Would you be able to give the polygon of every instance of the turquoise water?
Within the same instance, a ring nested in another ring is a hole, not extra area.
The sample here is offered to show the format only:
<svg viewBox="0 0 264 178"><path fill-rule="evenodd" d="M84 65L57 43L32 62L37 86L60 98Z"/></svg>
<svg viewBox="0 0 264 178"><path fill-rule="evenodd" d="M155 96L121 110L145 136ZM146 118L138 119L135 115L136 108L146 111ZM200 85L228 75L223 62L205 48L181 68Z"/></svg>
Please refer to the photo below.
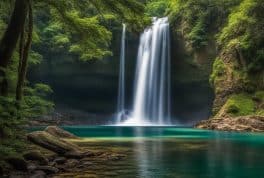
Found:
<svg viewBox="0 0 264 178"><path fill-rule="evenodd" d="M81 126L79 127L63 127L67 130L79 136L87 139L86 146L112 148L116 150L125 150L126 158L120 162L115 162L107 163L108 171L116 172L117 177L170 178L170 177L189 178L264 178L264 134L242 133L237 133L208 131L188 128L166 127L111 127L107 126L93 127L87 127Z"/></svg>

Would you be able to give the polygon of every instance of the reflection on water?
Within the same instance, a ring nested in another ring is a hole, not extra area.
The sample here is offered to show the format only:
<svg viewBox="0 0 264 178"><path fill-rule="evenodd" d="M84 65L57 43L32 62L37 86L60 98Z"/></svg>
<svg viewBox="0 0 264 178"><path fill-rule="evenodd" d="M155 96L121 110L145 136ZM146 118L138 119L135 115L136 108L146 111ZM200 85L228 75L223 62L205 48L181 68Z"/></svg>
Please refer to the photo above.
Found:
<svg viewBox="0 0 264 178"><path fill-rule="evenodd" d="M215 178L237 178L243 177L248 178L259 178L264 177L264 157L263 153L264 147L264 134L250 134L228 133L208 131L190 129L167 127L163 127L157 128L153 127L149 128L141 127L134 128L126 127L122 128L110 127L93 127L87 128L77 127L67 127L66 129L80 136L87 137L87 141L86 146L93 148L103 147L107 148L111 148L118 151L126 150L127 158L119 162L108 162L100 163L108 172L115 173L113 177L126 177L158 178L162 177L167 178ZM107 177L104 171L97 173L97 177Z"/></svg>

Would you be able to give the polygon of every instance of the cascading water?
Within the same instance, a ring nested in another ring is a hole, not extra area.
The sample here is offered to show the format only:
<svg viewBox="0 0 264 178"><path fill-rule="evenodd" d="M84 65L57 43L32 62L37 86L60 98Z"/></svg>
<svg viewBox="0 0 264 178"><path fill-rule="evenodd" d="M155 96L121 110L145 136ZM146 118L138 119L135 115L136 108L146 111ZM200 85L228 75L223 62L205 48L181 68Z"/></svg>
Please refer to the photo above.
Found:
<svg viewBox="0 0 264 178"><path fill-rule="evenodd" d="M117 119L117 123L120 123L122 119L123 116L124 118L125 106L125 49L126 31L126 26L127 25L123 24L123 28L121 44L120 64L119 79L119 85L118 98Z"/></svg>
<svg viewBox="0 0 264 178"><path fill-rule="evenodd" d="M121 125L165 125L170 124L170 92L171 94L170 87L171 87L170 80L170 42L169 25L168 18L167 17L163 18L153 18L153 25L149 28L147 28L141 36L138 54L137 63L134 94L134 100L133 109L129 117L126 121L122 122Z"/></svg>

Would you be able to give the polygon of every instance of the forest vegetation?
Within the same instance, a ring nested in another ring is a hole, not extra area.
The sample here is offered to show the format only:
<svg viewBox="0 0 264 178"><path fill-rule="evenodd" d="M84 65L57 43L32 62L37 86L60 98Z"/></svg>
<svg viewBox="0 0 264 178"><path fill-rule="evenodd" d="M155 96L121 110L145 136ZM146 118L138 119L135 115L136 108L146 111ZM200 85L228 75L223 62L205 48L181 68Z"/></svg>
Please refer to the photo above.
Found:
<svg viewBox="0 0 264 178"><path fill-rule="evenodd" d="M207 65L210 70L210 76L208 80L216 93L212 110L212 117L264 116L264 0L258 0L121 0L81 0L77 1L71 0L0 0L0 146L0 157L3 158L12 155L19 155L28 143L25 139L25 126L30 119L42 116L54 110L54 104L49 97L53 91L51 87L42 83L32 83L27 80L28 68L33 68L45 60L50 60L50 56L66 56L65 60L73 59L85 61L103 58L112 54L110 48L113 32L120 27L122 23L126 23L131 33L139 34L147 26L151 23L151 17L155 16L159 17L168 16L171 24L171 29L174 38L183 39L186 52L193 57L193 63L201 68ZM196 57L209 48L213 48L215 52L214 58L205 58L206 63L199 63ZM4 165L4 159L0 159L0 165Z"/></svg>

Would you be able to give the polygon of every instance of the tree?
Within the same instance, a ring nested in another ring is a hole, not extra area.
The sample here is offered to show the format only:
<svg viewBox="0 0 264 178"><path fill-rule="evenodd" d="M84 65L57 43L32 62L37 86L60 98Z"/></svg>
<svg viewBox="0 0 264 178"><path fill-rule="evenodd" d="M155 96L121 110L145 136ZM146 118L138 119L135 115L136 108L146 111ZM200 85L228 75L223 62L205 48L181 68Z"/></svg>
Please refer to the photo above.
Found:
<svg viewBox="0 0 264 178"><path fill-rule="evenodd" d="M10 22L8 26L0 43L0 95L5 96L8 94L8 85L5 73L5 71L10 61L22 31L24 30L24 25L25 23L28 6L28 0L16 0L14 8Z"/></svg>

